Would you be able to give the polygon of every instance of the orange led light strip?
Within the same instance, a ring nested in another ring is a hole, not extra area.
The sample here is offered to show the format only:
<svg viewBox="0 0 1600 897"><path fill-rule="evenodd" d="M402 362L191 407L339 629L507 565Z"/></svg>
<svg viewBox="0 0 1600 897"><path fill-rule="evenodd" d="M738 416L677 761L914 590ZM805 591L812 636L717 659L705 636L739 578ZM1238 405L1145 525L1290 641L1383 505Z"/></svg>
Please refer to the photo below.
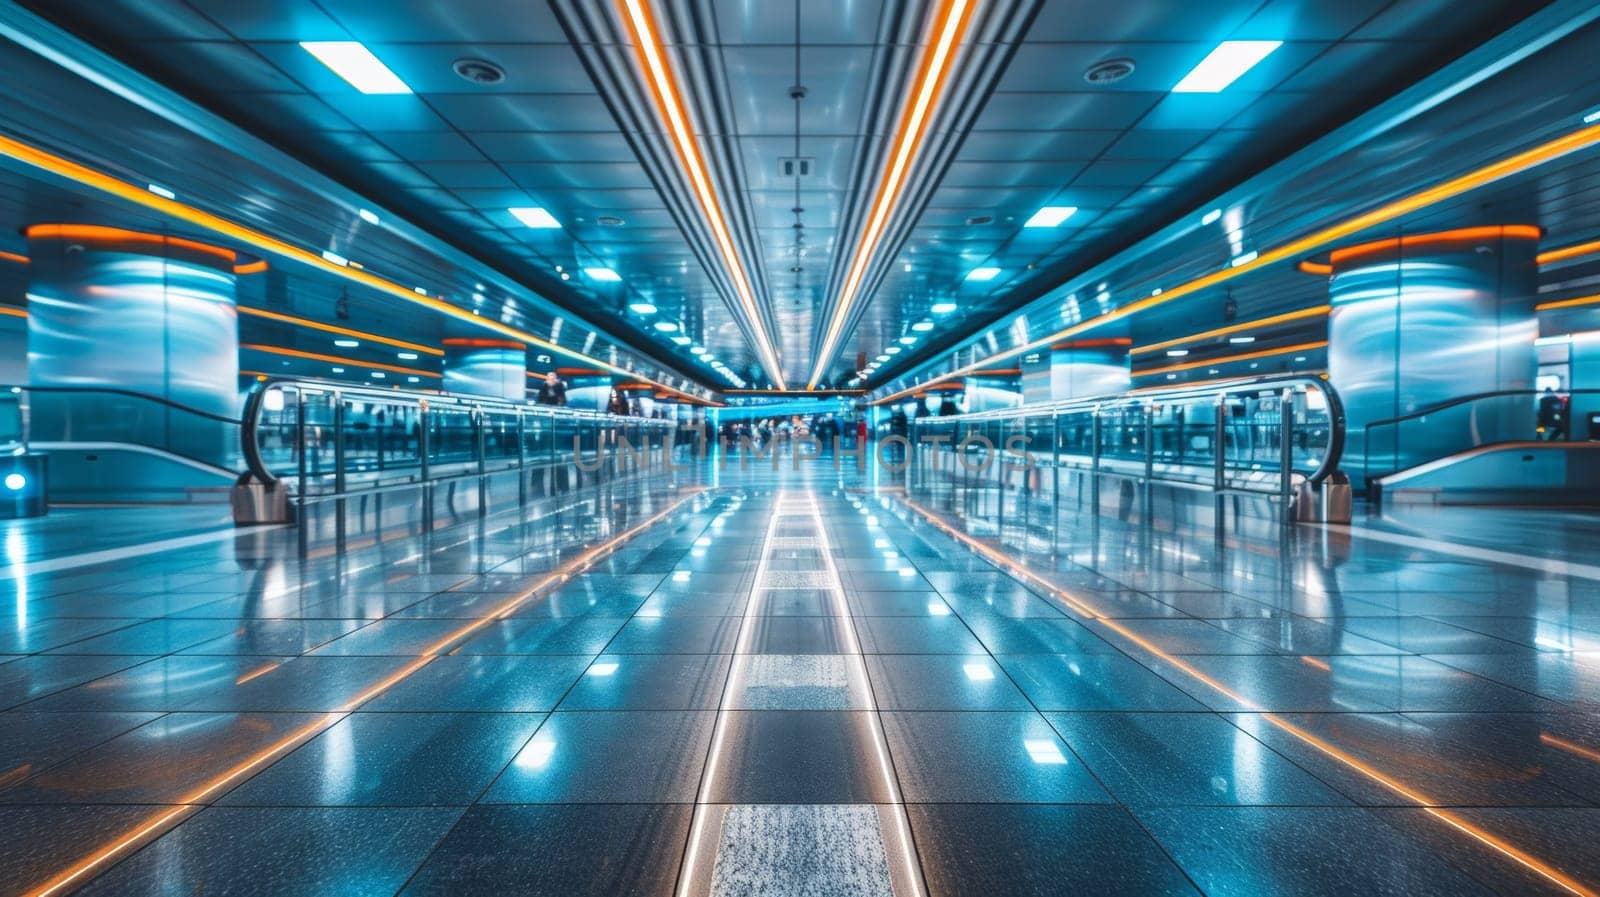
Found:
<svg viewBox="0 0 1600 897"><path fill-rule="evenodd" d="M883 176L867 223L822 342L821 348L807 385L812 390L825 373L884 229L901 193L905 178L932 118L933 107L952 68L950 64L976 4L975 0L947 0L935 15L929 33L934 38L924 51L911 95L913 101L903 110L890 163Z"/></svg>
<svg viewBox="0 0 1600 897"><path fill-rule="evenodd" d="M1541 265L1567 260L1592 254L1600 253L1600 240L1546 251L1536 256L1536 262Z"/></svg>
<svg viewBox="0 0 1600 897"><path fill-rule="evenodd" d="M656 515L573 559L515 596L421 650L416 658L344 703L254 753L176 800L177 806L166 809L113 840L26 893L25 897L54 897L77 888L94 875L184 819L202 810L206 803L344 719L362 705L383 694L479 630L508 616L549 586L566 580L669 515L704 490L697 489L687 494Z"/></svg>
<svg viewBox="0 0 1600 897"><path fill-rule="evenodd" d="M0 306L0 315L24 318L28 318L28 312L24 309L6 306Z"/></svg>
<svg viewBox="0 0 1600 897"><path fill-rule="evenodd" d="M213 257L232 266L237 261L237 253L232 250L182 238L98 225L54 224L35 224L24 229L25 236L30 239L52 239L104 244L147 244L165 247L174 247Z"/></svg>
<svg viewBox="0 0 1600 897"><path fill-rule="evenodd" d="M365 368L410 375L434 378L441 378L442 374L435 372L392 365L361 361L348 358L282 347L278 347L255 344L240 344L240 350L251 350L277 355L361 368Z"/></svg>
<svg viewBox="0 0 1600 897"><path fill-rule="evenodd" d="M413 289L374 275L356 267L336 264L318 254L188 205L153 194L143 187L136 186L0 134L0 155L89 187L263 251L351 281L450 317L496 332L561 355L578 359L625 376L636 377L640 375L494 320L480 316L437 298L416 293ZM674 387L651 380L658 386L671 393L689 395Z"/></svg>
<svg viewBox="0 0 1600 897"><path fill-rule="evenodd" d="M1592 762L1600 763L1600 751L1582 746L1547 733L1541 733L1539 737L1541 742Z"/></svg>
<svg viewBox="0 0 1600 897"><path fill-rule="evenodd" d="M1199 669L1181 657L1170 653L1115 619L1106 616L1079 598L1069 595L1048 580L1029 570L1019 561L960 531L929 510L903 496L895 497L936 527L972 550L998 564L1004 571L1021 576L1044 587L1047 593L1220 695L1256 714L1273 726L1417 806L1424 812L1565 891L1584 897L1600 897L1600 891L1575 879L1548 863L1480 827L1461 814L1438 806L1439 802L1372 766L1345 750L1265 709Z"/></svg>
<svg viewBox="0 0 1600 897"><path fill-rule="evenodd" d="M27 265L31 263L28 257L15 253L0 251L0 260L22 265Z"/></svg>
<svg viewBox="0 0 1600 897"><path fill-rule="evenodd" d="M1331 305L1323 305L1271 316L1133 348L1129 354L1136 355L1162 350L1189 342L1196 342L1237 333L1247 330L1307 319L1327 316L1331 310Z"/></svg>
<svg viewBox="0 0 1600 897"><path fill-rule="evenodd" d="M980 364L987 365L1028 352L1080 333L1221 284L1264 267L1307 255L1329 244L1428 207L1600 143L1600 124L1580 129L1462 175L1261 253L1253 261L1234 267L1227 267L1184 283L1155 296L1145 298L1029 343L1002 351L978 363L935 377L931 383L962 375ZM923 383L878 400L874 404L884 403L927 386Z"/></svg>
<svg viewBox="0 0 1600 897"><path fill-rule="evenodd" d="M1448 243L1468 242L1500 238L1512 238L1536 240L1542 238L1542 229L1529 225L1491 225L1389 238L1336 249L1329 254L1330 266L1364 256L1393 250Z"/></svg>
<svg viewBox="0 0 1600 897"><path fill-rule="evenodd" d="M1593 295L1537 304L1535 310L1540 311L1596 304L1600 304L1600 295Z"/></svg>
<svg viewBox="0 0 1600 897"><path fill-rule="evenodd" d="M659 31L650 13L648 0L620 0L621 16L637 49L639 62L645 72L659 112L667 125L684 170L689 177L696 197L706 218L757 341L758 349L775 383L781 388L786 385L774 346L764 328L757 303L691 130L689 118L673 76L664 57Z"/></svg>
<svg viewBox="0 0 1600 897"><path fill-rule="evenodd" d="M435 356L443 356L443 350L436 348L357 330L298 317L250 307L240 306L236 310L241 314L281 322L329 333L342 335Z"/></svg>
<svg viewBox="0 0 1600 897"><path fill-rule="evenodd" d="M1132 372L1133 377L1140 377L1164 373L1179 372L1204 367L1301 352L1306 352L1326 348L1329 344L1327 340L1322 340L1285 347L1266 349L1210 359L1179 363L1165 366Z"/></svg>

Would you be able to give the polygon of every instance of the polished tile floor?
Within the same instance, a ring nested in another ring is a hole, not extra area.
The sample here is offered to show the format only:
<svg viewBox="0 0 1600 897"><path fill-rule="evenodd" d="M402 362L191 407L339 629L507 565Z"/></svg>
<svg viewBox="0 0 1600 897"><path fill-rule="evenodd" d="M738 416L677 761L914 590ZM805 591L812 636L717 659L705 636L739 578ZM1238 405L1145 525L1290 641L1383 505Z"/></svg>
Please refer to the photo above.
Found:
<svg viewBox="0 0 1600 897"><path fill-rule="evenodd" d="M725 476L719 489L636 481L573 496L561 506L497 511L426 532L404 527L302 543L290 529L202 539L179 527L150 531L163 549L97 561L97 534L137 531L136 511L78 537L63 513L43 529L6 523L0 613L0 893L189 894L937 894L1591 894L1600 887L1600 722L1600 581L1472 555L1470 539L1436 551L1350 532L1243 525L1228 533L1171 522L1146 525L942 487L903 493L845 477ZM1594 516L1540 515L1541 524L1591 530Z"/></svg>

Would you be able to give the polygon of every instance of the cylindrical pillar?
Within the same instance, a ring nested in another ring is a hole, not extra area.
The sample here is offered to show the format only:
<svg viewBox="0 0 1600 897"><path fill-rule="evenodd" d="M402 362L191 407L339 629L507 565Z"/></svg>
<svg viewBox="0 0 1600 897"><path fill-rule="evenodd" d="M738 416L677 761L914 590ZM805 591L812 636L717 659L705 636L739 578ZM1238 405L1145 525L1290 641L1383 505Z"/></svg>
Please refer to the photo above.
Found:
<svg viewBox="0 0 1600 897"><path fill-rule="evenodd" d="M99 226L46 224L29 227L28 380L34 386L117 389L159 397L182 406L226 417L238 415L238 336L233 251L185 239Z"/></svg>
<svg viewBox="0 0 1600 897"><path fill-rule="evenodd" d="M1403 236L1335 250L1330 257L1329 378L1343 399L1348 430L1343 467L1359 489L1367 475L1377 477L1488 442L1529 438L1535 417L1533 400L1508 397L1468 402L1427 415L1426 421L1387 422L1465 396L1501 391L1533 390L1536 369L1534 300L1537 285L1535 257L1540 230L1528 225L1499 225Z"/></svg>
<svg viewBox="0 0 1600 897"><path fill-rule="evenodd" d="M475 338L446 338L442 340L443 358L443 389L448 392L515 400L524 400L527 388L527 354L525 345L516 341Z"/></svg>

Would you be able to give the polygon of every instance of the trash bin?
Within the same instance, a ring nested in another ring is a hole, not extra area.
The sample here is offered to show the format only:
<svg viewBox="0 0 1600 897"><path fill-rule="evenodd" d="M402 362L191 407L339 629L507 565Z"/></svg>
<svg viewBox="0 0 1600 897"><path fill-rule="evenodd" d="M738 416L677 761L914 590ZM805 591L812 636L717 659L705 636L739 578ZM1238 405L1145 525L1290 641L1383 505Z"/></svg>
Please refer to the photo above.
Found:
<svg viewBox="0 0 1600 897"><path fill-rule="evenodd" d="M1352 513L1352 492L1348 477L1341 472L1335 471L1322 481L1318 488L1314 489L1309 483L1302 481L1296 491L1291 518L1297 522L1346 524L1350 522Z"/></svg>
<svg viewBox="0 0 1600 897"><path fill-rule="evenodd" d="M252 474L247 473L240 476L232 490L231 501L235 524L241 526L294 523L295 518L293 508L288 499L288 490L282 481L268 484L255 479Z"/></svg>

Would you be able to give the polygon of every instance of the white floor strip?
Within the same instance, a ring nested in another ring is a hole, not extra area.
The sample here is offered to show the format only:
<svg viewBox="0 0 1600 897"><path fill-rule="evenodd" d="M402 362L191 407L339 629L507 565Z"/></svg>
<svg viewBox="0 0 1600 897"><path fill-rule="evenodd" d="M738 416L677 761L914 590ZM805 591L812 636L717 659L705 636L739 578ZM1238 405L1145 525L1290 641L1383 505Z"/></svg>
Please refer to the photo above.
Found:
<svg viewBox="0 0 1600 897"><path fill-rule="evenodd" d="M27 576L54 572L116 561L232 539L244 531L233 526L223 529L199 534L26 562L14 563L0 568L0 577L18 579ZM282 528L286 525L252 526L250 533Z"/></svg>
<svg viewBox="0 0 1600 897"><path fill-rule="evenodd" d="M1524 568L1554 575L1600 580L1600 566L1533 556L1400 534L1354 525L1324 524L1327 531L1343 533L1374 541L1480 561Z"/></svg>

